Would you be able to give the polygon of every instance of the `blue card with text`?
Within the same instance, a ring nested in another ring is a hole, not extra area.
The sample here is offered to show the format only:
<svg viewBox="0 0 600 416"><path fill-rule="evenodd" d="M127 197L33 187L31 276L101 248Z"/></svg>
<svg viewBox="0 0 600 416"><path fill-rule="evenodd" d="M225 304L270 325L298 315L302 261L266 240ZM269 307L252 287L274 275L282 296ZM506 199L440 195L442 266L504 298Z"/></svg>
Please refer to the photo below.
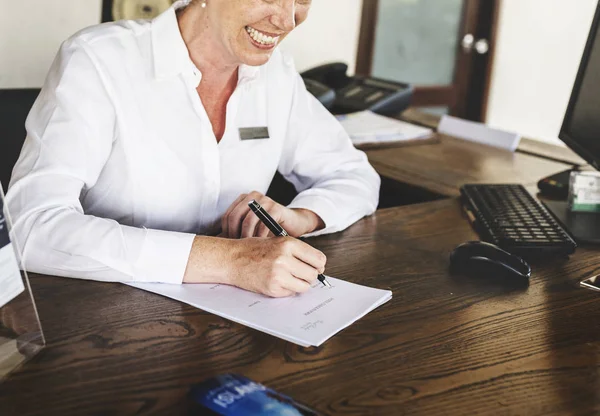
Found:
<svg viewBox="0 0 600 416"><path fill-rule="evenodd" d="M224 374L207 380L191 388L190 395L195 404L200 405L204 409L210 409L212 414L227 416L273 416L277 415L294 416L319 416L316 412L296 402L292 399L248 378L234 374Z"/></svg>

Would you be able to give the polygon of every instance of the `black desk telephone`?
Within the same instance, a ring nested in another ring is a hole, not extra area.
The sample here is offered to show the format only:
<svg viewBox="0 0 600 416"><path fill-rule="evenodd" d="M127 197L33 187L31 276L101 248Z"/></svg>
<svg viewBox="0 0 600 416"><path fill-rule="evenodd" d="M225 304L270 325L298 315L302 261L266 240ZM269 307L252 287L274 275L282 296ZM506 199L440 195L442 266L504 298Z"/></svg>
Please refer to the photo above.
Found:
<svg viewBox="0 0 600 416"><path fill-rule="evenodd" d="M360 76L348 77L346 73L348 68L346 64L337 62L323 65L306 71L301 74L303 78L308 91L312 94L327 108L334 114L343 114L365 110L370 110L381 115L394 116L398 114L409 106L413 91L413 87L408 84L385 80L372 77L364 77Z"/></svg>

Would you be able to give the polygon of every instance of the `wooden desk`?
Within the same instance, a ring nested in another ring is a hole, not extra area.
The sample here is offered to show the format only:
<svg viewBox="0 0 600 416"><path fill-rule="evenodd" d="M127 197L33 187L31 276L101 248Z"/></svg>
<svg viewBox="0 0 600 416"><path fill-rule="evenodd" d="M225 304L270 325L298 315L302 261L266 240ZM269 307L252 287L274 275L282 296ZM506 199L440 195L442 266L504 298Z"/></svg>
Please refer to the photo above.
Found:
<svg viewBox="0 0 600 416"><path fill-rule="evenodd" d="M535 185L540 178L571 168L569 164L545 159L519 152L514 153L484 145L473 143L440 134L440 142L436 144L400 147L366 151L370 162L380 175L402 183L407 183L444 196L459 196L459 188L466 183L519 183L525 185Z"/></svg>
<svg viewBox="0 0 600 416"><path fill-rule="evenodd" d="M413 146L365 150L370 162L382 177L412 187L407 189L401 188L395 189L393 182L383 181L382 198L384 207L399 205L402 200L386 200L390 192L396 194L415 194L408 202L423 202L433 200L438 196L447 197L458 196L460 187L466 183L520 183L532 190L541 178L566 170L577 164L585 164L585 161L568 149L523 138L516 152L511 152L438 134L439 143ZM429 114L409 108L398 117L404 120L436 129L441 118L437 115Z"/></svg>
<svg viewBox="0 0 600 416"><path fill-rule="evenodd" d="M577 287L577 281L599 272L600 262L599 250L582 248L569 260L557 260L535 267L528 289L511 289L484 279L471 280L451 277L447 272L449 252L459 243L476 238L454 199L383 210L340 233L311 240L313 244L328 254L328 273L348 280L393 291L393 299L329 340L320 348L302 348L182 304L126 286L38 276L31 278L49 347L0 387L1 415L96 414L180 414L188 386L210 376L227 372L238 372L273 387L328 414L377 415L447 415L470 414L503 415L592 414L600 411L600 295Z"/></svg>
<svg viewBox="0 0 600 416"><path fill-rule="evenodd" d="M526 153L547 159L554 160L573 165L584 165L588 163L569 148L546 143L526 137L522 137L516 152ZM427 113L414 108L409 108L398 116L400 119L435 129L438 127L441 117L438 115Z"/></svg>

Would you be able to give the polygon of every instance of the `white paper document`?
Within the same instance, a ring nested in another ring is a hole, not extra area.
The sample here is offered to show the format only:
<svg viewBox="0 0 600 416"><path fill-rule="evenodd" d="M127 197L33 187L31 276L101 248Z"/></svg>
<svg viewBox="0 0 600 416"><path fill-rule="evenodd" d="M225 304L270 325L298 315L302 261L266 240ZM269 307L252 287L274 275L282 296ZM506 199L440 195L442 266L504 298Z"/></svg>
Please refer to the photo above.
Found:
<svg viewBox="0 0 600 416"><path fill-rule="evenodd" d="M438 127L438 132L444 134L466 140L504 149L514 152L519 144L521 138L518 133L501 130L493 128L481 123L470 121L446 115L444 115L441 120Z"/></svg>
<svg viewBox="0 0 600 416"><path fill-rule="evenodd" d="M431 138L434 130L395 119L376 114L370 111L362 111L360 112L338 116L336 116L350 137L354 145L370 143L384 143L408 141Z"/></svg>
<svg viewBox="0 0 600 416"><path fill-rule="evenodd" d="M225 318L305 347L319 346L338 332L347 327L374 309L391 299L393 292L359 285L333 278L327 277L332 286L328 288L318 282L307 293L285 298L272 298L226 285L204 284L188 284L178 285L155 283L134 283L128 285L174 299Z"/></svg>

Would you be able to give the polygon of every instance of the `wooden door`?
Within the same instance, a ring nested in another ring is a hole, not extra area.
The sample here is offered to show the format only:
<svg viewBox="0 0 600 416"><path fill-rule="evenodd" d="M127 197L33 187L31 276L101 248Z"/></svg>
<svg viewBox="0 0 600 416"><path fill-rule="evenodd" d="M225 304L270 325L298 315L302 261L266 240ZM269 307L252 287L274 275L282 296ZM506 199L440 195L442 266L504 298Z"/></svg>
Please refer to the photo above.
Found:
<svg viewBox="0 0 600 416"><path fill-rule="evenodd" d="M445 113L477 121L484 121L495 39L496 26L500 0L364 0L356 70L358 74L411 83L416 86L412 104L437 113Z"/></svg>

